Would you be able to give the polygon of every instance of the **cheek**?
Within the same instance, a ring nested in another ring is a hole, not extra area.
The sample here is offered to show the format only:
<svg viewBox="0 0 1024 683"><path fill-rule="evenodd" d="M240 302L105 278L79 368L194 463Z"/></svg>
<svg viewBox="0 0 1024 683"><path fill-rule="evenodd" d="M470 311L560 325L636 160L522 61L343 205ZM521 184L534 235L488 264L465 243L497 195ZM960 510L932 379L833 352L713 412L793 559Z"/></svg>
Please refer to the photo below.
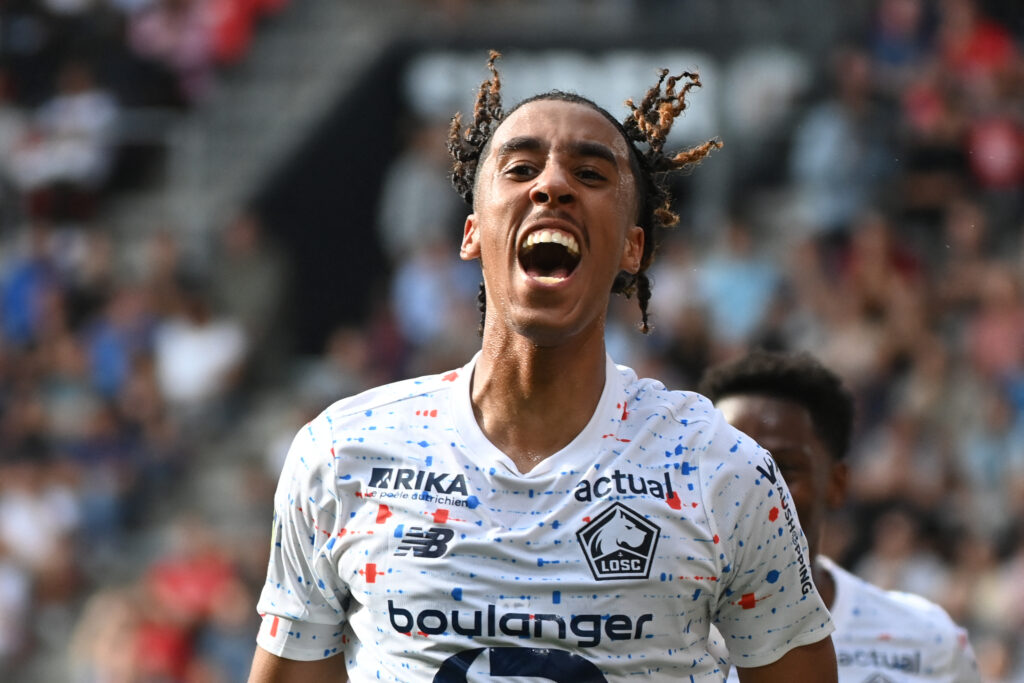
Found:
<svg viewBox="0 0 1024 683"><path fill-rule="evenodd" d="M813 484L802 477L795 477L792 481L786 480L794 504L798 511L798 514L804 513L801 517L802 521L813 509L816 497L813 493Z"/></svg>

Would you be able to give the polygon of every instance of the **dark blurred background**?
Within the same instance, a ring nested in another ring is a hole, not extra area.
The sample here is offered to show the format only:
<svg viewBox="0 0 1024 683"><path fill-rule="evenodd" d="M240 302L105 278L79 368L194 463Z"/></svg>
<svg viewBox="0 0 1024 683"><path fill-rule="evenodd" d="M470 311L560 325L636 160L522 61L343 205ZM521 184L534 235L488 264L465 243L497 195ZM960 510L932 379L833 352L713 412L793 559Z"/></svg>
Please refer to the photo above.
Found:
<svg viewBox="0 0 1024 683"><path fill-rule="evenodd" d="M476 350L478 266L456 257L466 210L448 185L444 137L453 111L470 112L489 48L500 49L506 104L550 87L578 91L624 117L624 99L642 96L661 68L699 71L704 82L669 142L681 148L718 136L726 146L674 185L681 222L663 241L654 267L653 334L640 335L636 303L616 299L609 321L609 351L616 360L678 388L691 388L707 366L757 347L811 351L844 377L858 400L851 501L831 522L825 552L869 581L929 596L969 630L986 682L1024 681L1024 116L1024 9L1011 0L198 0L3 0L0 4L0 679L13 682L226 683L246 680L257 624L254 604L264 578L275 479L295 430L334 400L385 381L462 366Z"/></svg>

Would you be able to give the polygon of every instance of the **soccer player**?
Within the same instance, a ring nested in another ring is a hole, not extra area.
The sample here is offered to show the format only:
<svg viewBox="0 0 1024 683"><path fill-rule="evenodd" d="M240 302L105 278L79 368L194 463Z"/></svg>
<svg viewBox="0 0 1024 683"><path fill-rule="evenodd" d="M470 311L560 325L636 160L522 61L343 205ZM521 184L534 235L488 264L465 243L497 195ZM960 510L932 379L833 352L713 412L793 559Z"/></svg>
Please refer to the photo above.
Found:
<svg viewBox="0 0 1024 683"><path fill-rule="evenodd" d="M710 369L701 380L698 390L714 401L729 422L770 451L788 485L811 551L814 581L831 612L837 630L833 634L841 683L924 681L966 683L979 681L975 659L965 631L954 623L941 607L917 595L883 590L856 577L817 551L824 529L826 512L843 504L847 477L846 455L851 437L854 410L852 398L838 377L810 355L759 351ZM734 669L729 680L738 678ZM732 647L727 636L725 646Z"/></svg>
<svg viewBox="0 0 1024 683"><path fill-rule="evenodd" d="M470 205L460 255L482 262L483 348L464 368L385 386L336 403L302 429L290 449L275 498L275 526L268 577L258 605L263 615L251 683L342 680L435 683L535 679L580 683L625 682L640 674L655 682L722 681L725 672L709 650L709 627L715 622L746 661L745 681L836 681L831 621L811 581L803 536L793 517L782 515L790 496L767 454L727 424L709 402L695 394L672 391L611 361L605 350L605 318L611 292L637 293L644 327L650 290L646 275L659 230L675 222L661 176L702 159L715 141L674 156L663 154L663 142L697 77L661 77L623 124L588 99L554 90L503 111L494 52L470 125L455 116L449 141L455 187Z"/></svg>

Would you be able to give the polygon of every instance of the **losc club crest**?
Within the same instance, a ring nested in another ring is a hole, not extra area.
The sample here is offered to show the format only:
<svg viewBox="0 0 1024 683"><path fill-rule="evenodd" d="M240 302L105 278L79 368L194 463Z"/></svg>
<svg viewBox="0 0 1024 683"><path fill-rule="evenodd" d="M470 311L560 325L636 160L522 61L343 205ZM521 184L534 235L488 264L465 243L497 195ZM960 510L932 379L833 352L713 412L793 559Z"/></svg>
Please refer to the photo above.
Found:
<svg viewBox="0 0 1024 683"><path fill-rule="evenodd" d="M660 531L658 527L618 502L611 505L577 532L578 540L595 579L600 580L629 579L646 579L650 571Z"/></svg>

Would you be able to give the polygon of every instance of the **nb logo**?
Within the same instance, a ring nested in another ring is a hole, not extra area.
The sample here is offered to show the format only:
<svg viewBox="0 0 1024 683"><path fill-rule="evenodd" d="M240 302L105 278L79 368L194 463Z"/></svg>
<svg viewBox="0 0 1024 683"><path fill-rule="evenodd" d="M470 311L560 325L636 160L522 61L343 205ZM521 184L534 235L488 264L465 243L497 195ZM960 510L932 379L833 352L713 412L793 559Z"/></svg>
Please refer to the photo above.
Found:
<svg viewBox="0 0 1024 683"><path fill-rule="evenodd" d="M432 527L426 530L419 527L410 527L402 536L402 541L395 551L394 556L406 556L411 549L414 558L440 558L448 551L448 544L454 536L454 530L442 527Z"/></svg>

